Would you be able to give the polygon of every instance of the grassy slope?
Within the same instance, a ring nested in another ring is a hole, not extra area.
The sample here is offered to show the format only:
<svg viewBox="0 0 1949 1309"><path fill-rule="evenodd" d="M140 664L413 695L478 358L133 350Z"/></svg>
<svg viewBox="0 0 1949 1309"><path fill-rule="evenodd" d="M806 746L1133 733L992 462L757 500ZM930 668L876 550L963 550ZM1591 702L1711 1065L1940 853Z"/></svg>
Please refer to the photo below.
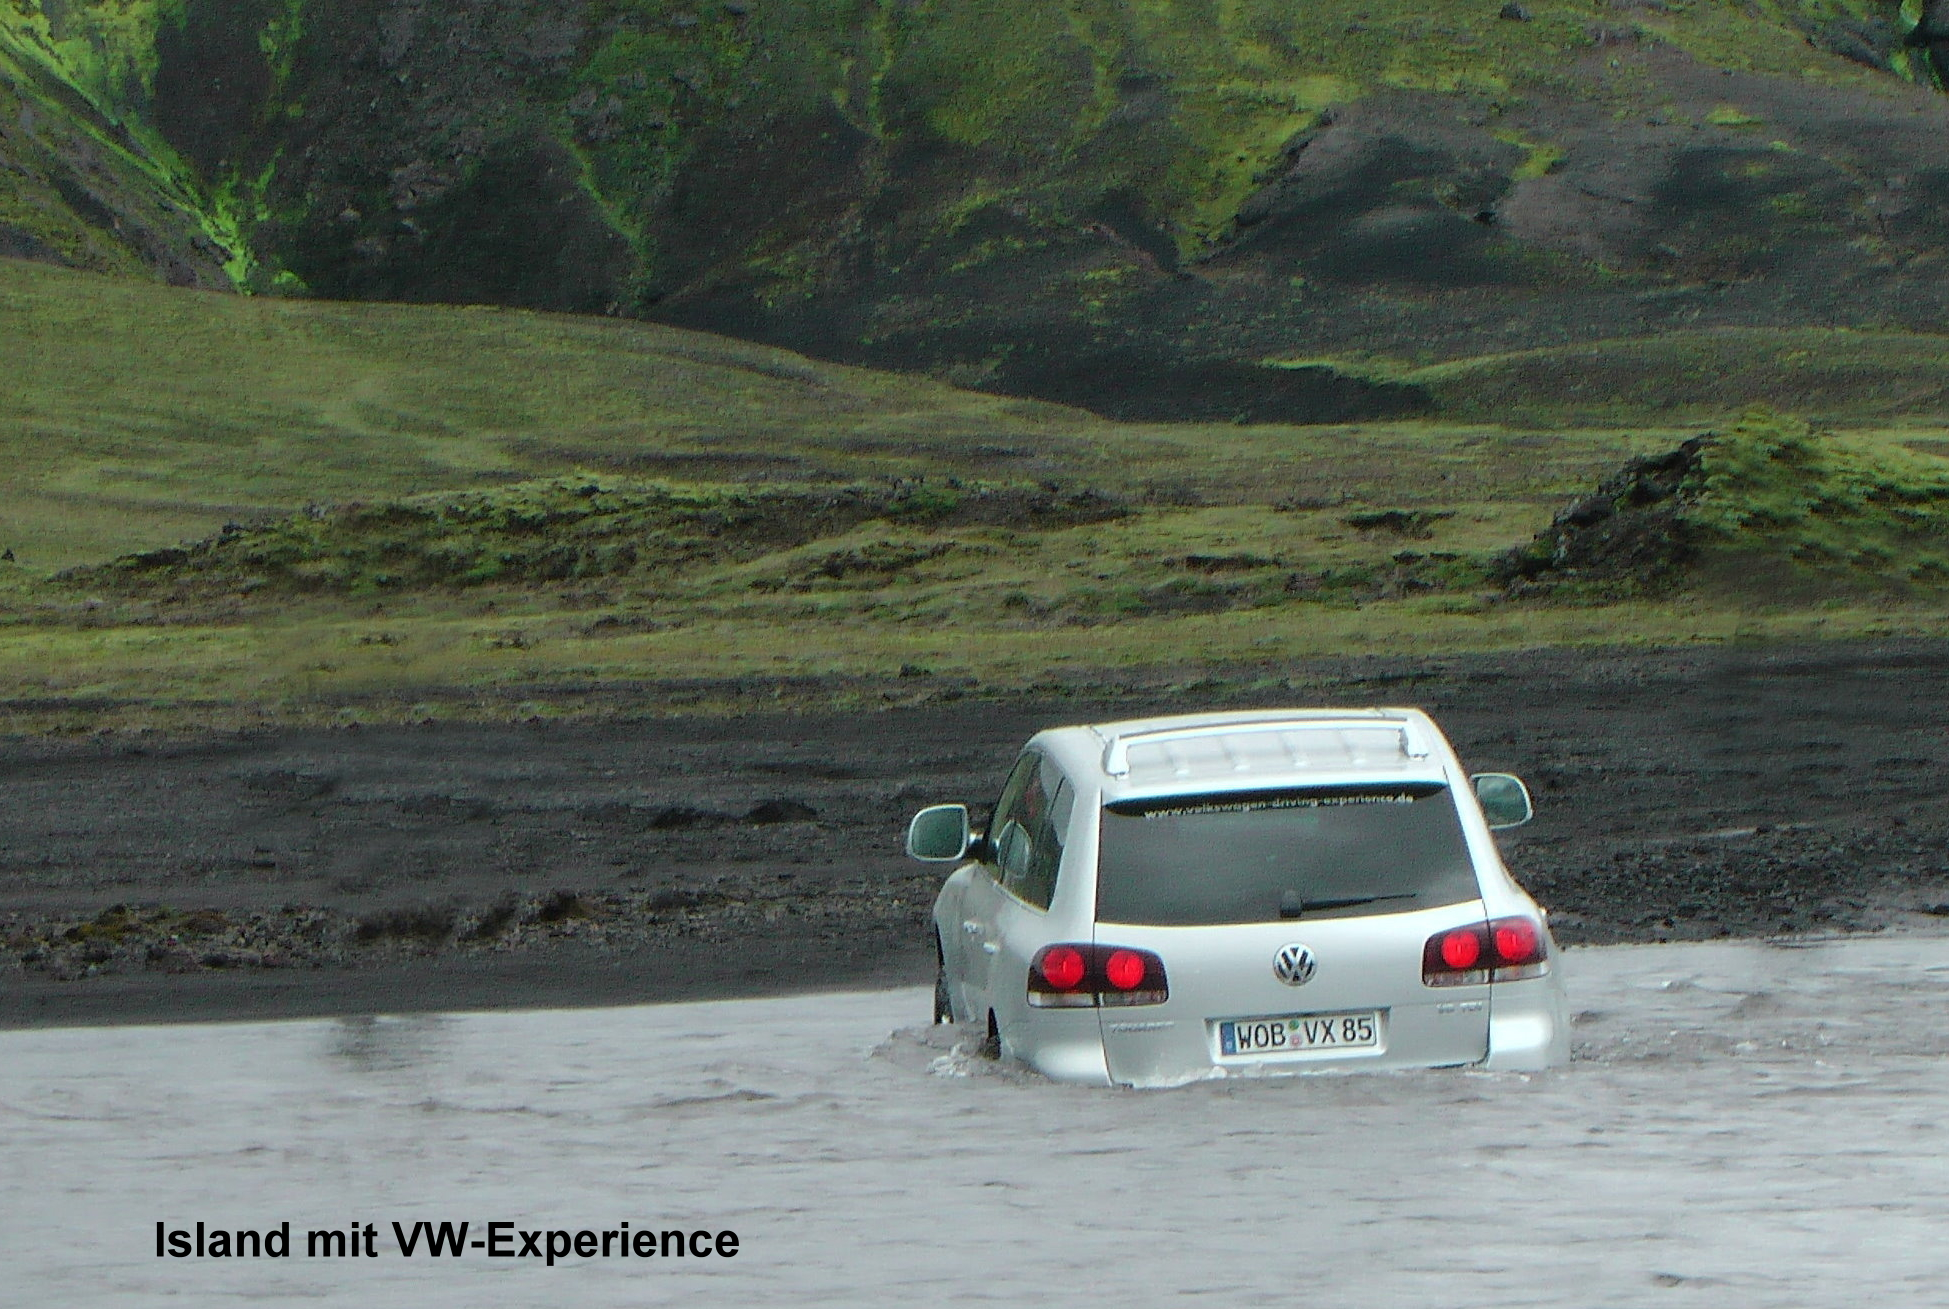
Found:
<svg viewBox="0 0 1949 1309"><path fill-rule="evenodd" d="M414 705L507 706L534 690L727 677L864 677L923 693L947 676L1008 685L1105 669L1263 664L1271 676L1293 654L1827 631L1938 623L1927 596L1891 616L1884 594L1830 587L1816 600L1768 614L1720 595L1576 607L1494 602L1480 563L1544 527L1557 508L1631 455L1668 447L1695 428L1529 429L1432 421L1321 428L1112 424L1072 410L956 391L928 381L816 363L778 351L642 324L508 312L240 299L0 262L0 456L0 540L19 560L0 567L0 692L20 721L71 725L226 716L423 712ZM869 512L816 523L802 506L824 495L955 494L950 477L1027 495L1046 482L1122 504L1124 514L1093 523ZM683 550L551 571L533 562L561 542L664 539L582 518L591 485L613 507L757 496L759 528L685 529ZM240 549L211 549L208 566L88 571L45 582L50 570L212 534L224 523L356 500L368 510L327 510L231 535L236 543L306 541L311 582L284 580ZM1910 425L1852 433L1851 450L1913 447L1932 466L1945 430ZM463 561L450 580L398 578L437 549ZM1391 527L1362 517L1389 509L1426 515ZM419 496L410 513L383 503Z"/></svg>
<svg viewBox="0 0 1949 1309"><path fill-rule="evenodd" d="M824 364L770 349L662 327L491 310L329 304L191 293L0 260L0 352L9 384L0 396L0 446L6 461L0 532L31 566L58 567L206 533L227 520L305 504L457 488L577 468L695 467L701 477L781 463L786 472L894 473L924 461L948 468L976 462L973 445L1022 439L1053 442L1087 466L1104 425L1052 406L979 396L920 380Z"/></svg>
<svg viewBox="0 0 1949 1309"><path fill-rule="evenodd" d="M922 379L821 363L786 352L658 326L507 311L251 299L187 292L0 259L0 356L10 383L0 395L0 542L31 568L58 568L205 534L226 522L307 504L404 496L580 470L684 480L836 480L932 474L1006 480L1059 477L1139 498L1385 500L1398 454L1437 439L1415 424L1357 430L1114 424L1064 408L961 391ZM1566 490L1632 442L1562 433L1549 442L1545 494ZM1538 489L1511 465L1456 454L1454 470L1473 495L1528 498Z"/></svg>
<svg viewBox="0 0 1949 1309"><path fill-rule="evenodd" d="M1609 425L1699 422L1758 403L1850 425L1917 416L1949 414L1949 338L1931 334L1795 327L1692 330L1470 357L1424 366L1388 361L1305 360L1273 361L1288 368L1323 363L1337 371L1425 389L1443 414L1460 419L1549 425L1569 422Z"/></svg>

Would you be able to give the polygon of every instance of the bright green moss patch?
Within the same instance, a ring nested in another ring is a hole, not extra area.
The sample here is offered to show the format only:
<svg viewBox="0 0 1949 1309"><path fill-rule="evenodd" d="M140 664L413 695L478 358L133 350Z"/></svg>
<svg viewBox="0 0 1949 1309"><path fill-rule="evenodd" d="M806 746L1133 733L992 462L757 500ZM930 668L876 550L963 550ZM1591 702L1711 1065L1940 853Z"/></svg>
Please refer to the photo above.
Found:
<svg viewBox="0 0 1949 1309"><path fill-rule="evenodd" d="M1736 105L1721 104L1714 107L1706 116L1706 121L1715 126L1731 128L1743 128L1756 127L1762 124L1764 120L1747 112Z"/></svg>
<svg viewBox="0 0 1949 1309"><path fill-rule="evenodd" d="M137 105L152 87L158 66L157 37L165 23L181 23L188 0L71 0L51 7L36 0L17 2L0 9L0 25L21 50L30 52L86 94L92 102L111 111Z"/></svg>
<svg viewBox="0 0 1949 1309"><path fill-rule="evenodd" d="M1538 143L1527 140L1517 133L1506 131L1494 132L1495 138L1524 151L1524 159L1511 174L1514 180L1529 180L1546 176L1557 167L1566 154L1562 147L1551 143Z"/></svg>
<svg viewBox="0 0 1949 1309"><path fill-rule="evenodd" d="M79 156L81 179L90 186L111 177L116 188L138 193L133 208L146 211L158 204L179 212L237 261L247 259L243 237L212 200L204 183L143 113L157 68L156 37L164 24L180 22L188 0L101 0L50 7L26 0L0 6L0 98L22 102L14 117L21 125L34 124L34 136L5 144L53 176L67 171L77 160L36 159L33 137L68 136L70 154ZM84 199L78 209L65 195L62 203L39 197L38 214L18 208L0 218L44 242L74 266L103 271L139 270L138 247L109 215L89 213L99 202ZM73 231L93 217L93 230L77 241Z"/></svg>
<svg viewBox="0 0 1949 1309"><path fill-rule="evenodd" d="M1688 517L1709 549L1784 556L1816 570L1838 569L1883 583L1939 586L1949 581L1949 460L1898 446L1813 430L1797 419L1754 415L1709 446Z"/></svg>

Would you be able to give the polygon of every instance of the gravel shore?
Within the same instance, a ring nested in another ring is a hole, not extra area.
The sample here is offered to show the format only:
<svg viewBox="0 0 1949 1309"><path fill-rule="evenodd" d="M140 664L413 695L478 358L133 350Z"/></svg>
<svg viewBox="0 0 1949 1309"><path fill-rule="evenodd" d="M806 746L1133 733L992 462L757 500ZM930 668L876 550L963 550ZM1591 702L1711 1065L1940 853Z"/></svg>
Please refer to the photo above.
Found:
<svg viewBox="0 0 1949 1309"><path fill-rule="evenodd" d="M932 968L924 915L941 874L899 854L906 817L921 804L952 799L986 804L1020 743L1039 726L1211 706L1417 704L1437 714L1470 767L1522 773L1538 797L1539 819L1506 840L1509 864L1547 907L1565 944L1903 930L1949 915L1949 764L1940 745L1949 704L1949 644L1903 642L1355 660L1237 670L1192 684L1055 685L1010 698L970 693L874 712L469 725L0 742L0 1026L685 999L925 980Z"/></svg>

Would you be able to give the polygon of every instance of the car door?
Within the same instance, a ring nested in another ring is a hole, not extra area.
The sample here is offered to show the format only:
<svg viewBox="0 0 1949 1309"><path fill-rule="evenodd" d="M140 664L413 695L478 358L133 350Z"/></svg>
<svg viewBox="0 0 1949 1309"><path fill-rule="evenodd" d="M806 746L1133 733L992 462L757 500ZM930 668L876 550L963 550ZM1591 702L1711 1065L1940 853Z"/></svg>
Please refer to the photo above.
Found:
<svg viewBox="0 0 1949 1309"><path fill-rule="evenodd" d="M1024 754L1011 771L990 820L980 867L969 878L962 898L959 947L971 1017L982 1018L995 1006L991 991L994 959L1000 948L1004 905L1008 898L1000 883L1004 875L1004 861L1021 859L1030 835L1025 825L1025 795L1039 771L1040 756L1032 752Z"/></svg>
<svg viewBox="0 0 1949 1309"><path fill-rule="evenodd" d="M963 863L945 882L934 905L934 923L944 978L957 1013L966 1013L967 952L963 943L966 938L961 926L965 915L963 911L969 883L975 878L986 876L977 865Z"/></svg>

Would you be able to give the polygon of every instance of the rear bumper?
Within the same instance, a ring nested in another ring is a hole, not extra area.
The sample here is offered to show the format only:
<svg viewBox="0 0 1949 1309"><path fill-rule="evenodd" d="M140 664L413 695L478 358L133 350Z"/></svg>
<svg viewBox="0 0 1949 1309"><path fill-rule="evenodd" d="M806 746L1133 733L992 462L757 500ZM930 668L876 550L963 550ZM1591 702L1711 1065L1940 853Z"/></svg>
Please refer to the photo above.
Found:
<svg viewBox="0 0 1949 1309"><path fill-rule="evenodd" d="M1569 1062L1568 1007L1561 981L1554 971L1545 977L1493 984L1455 1002L1393 1010L1391 1048L1339 1056L1238 1061L1214 1059L1204 1021L1150 1019L1133 1010L1113 1020L1126 1030L1109 1036L1119 1044L1112 1060L1093 1009L1036 1012L1019 1046L1005 1037L1006 1052L1054 1081L1087 1085L1169 1086L1210 1078L1470 1066L1495 1071L1539 1071ZM1467 1017L1445 1013L1469 1004L1478 1010L1485 1001L1489 1009L1485 1050L1479 1025L1472 1050L1441 1033L1441 1026Z"/></svg>
<svg viewBox="0 0 1949 1309"><path fill-rule="evenodd" d="M1088 1039L1046 1042L1040 1044L1025 1061L1032 1069L1054 1081L1080 1085L1108 1086L1113 1085L1100 1039L1092 1037Z"/></svg>
<svg viewBox="0 0 1949 1309"><path fill-rule="evenodd" d="M1481 1066L1494 1071L1534 1071L1561 1066L1569 1061L1569 1023L1567 997L1555 965L1547 976L1522 981L1496 983L1491 989L1488 1055Z"/></svg>
<svg viewBox="0 0 1949 1309"><path fill-rule="evenodd" d="M1444 995L1426 1003L1378 1009L1383 1041L1371 1048L1266 1054L1262 1057L1224 1056L1218 1048L1216 1021L1193 1010L1189 1016L1166 1016L1170 1010L1130 1010L1113 1017L1106 1011L1104 1045L1109 1078L1116 1083L1141 1087L1173 1085L1210 1078L1247 1077L1480 1066L1487 1054L1487 985L1466 994Z"/></svg>
<svg viewBox="0 0 1949 1309"><path fill-rule="evenodd" d="M1053 1081L1083 1085L1109 1086L1111 1081L1096 1008L1029 1010L1020 1029L1004 1023L1002 1038L1004 1056L1015 1058Z"/></svg>

